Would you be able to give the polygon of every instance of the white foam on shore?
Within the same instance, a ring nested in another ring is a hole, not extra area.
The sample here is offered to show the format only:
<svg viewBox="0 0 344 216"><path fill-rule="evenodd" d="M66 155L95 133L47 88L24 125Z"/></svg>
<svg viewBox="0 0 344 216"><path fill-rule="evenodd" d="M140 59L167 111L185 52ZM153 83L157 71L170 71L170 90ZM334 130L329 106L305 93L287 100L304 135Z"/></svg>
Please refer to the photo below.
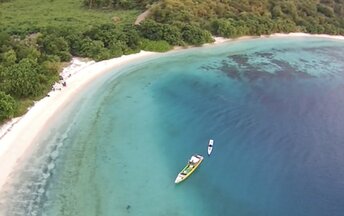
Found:
<svg viewBox="0 0 344 216"><path fill-rule="evenodd" d="M66 68L61 75L67 83L67 87L63 87L60 91L51 91L48 96L37 102L35 104L25 115L17 119L10 121L1 128L2 134L0 141L0 191L11 173L15 168L18 161L25 156L25 151L29 149L39 135L49 124L54 115L64 108L77 94L96 78L108 72L112 69L121 65L126 64L145 57L151 56L156 53L142 51L139 53L125 56L95 63L94 61L82 62L78 59L73 59L71 65Z"/></svg>

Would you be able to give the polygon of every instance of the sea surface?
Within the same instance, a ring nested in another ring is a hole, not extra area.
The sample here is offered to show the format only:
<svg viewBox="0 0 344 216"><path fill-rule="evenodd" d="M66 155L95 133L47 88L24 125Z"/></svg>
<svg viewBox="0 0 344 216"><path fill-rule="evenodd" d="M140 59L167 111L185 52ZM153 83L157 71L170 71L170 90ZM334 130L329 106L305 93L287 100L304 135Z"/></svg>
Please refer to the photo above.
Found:
<svg viewBox="0 0 344 216"><path fill-rule="evenodd" d="M171 52L159 55L118 68L111 73L98 79L60 114L60 119L50 126L32 151L31 156L22 162L18 171L12 174L12 182L0 197L0 211L3 215L86 216L312 216L344 216L344 41L316 38L298 38L265 38L233 41L224 44ZM174 184L175 177L195 152L205 157L203 162L190 178L178 185ZM209 139L215 140L212 156L207 156L207 146Z"/></svg>

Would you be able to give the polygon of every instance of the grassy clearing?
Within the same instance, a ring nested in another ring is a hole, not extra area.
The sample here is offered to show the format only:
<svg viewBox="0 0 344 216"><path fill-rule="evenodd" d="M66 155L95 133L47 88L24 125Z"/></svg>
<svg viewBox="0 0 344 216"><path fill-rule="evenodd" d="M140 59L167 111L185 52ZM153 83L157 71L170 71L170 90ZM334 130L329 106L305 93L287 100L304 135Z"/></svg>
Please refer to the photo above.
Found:
<svg viewBox="0 0 344 216"><path fill-rule="evenodd" d="M41 28L53 26L61 26L84 29L96 24L102 24L114 22L122 24L134 23L136 18L140 13L140 11L134 10L127 11L111 10L96 10L83 7L82 0L29 0L31 1L23 0L11 0L11 1L0 4L0 28L9 32L17 32L34 31Z"/></svg>

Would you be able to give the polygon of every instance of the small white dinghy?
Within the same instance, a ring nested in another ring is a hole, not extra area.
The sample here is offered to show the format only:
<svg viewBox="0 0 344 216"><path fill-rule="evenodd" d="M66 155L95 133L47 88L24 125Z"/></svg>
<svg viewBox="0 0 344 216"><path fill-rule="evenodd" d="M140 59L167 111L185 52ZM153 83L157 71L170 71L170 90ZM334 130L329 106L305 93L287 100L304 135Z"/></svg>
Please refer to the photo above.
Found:
<svg viewBox="0 0 344 216"><path fill-rule="evenodd" d="M208 145L208 155L210 155L213 149L214 140L210 139Z"/></svg>

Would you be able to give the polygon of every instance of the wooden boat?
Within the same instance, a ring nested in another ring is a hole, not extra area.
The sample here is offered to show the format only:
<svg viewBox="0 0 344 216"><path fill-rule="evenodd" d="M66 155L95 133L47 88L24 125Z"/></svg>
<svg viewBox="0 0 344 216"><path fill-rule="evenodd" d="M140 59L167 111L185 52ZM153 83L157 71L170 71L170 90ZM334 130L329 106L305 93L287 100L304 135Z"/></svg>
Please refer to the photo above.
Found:
<svg viewBox="0 0 344 216"><path fill-rule="evenodd" d="M208 145L208 155L210 155L213 149L214 140L210 139Z"/></svg>
<svg viewBox="0 0 344 216"><path fill-rule="evenodd" d="M199 165L203 160L203 156L196 154L191 157L188 163L181 172L180 172L175 180L175 182L176 184L181 182L188 178L197 168Z"/></svg>

